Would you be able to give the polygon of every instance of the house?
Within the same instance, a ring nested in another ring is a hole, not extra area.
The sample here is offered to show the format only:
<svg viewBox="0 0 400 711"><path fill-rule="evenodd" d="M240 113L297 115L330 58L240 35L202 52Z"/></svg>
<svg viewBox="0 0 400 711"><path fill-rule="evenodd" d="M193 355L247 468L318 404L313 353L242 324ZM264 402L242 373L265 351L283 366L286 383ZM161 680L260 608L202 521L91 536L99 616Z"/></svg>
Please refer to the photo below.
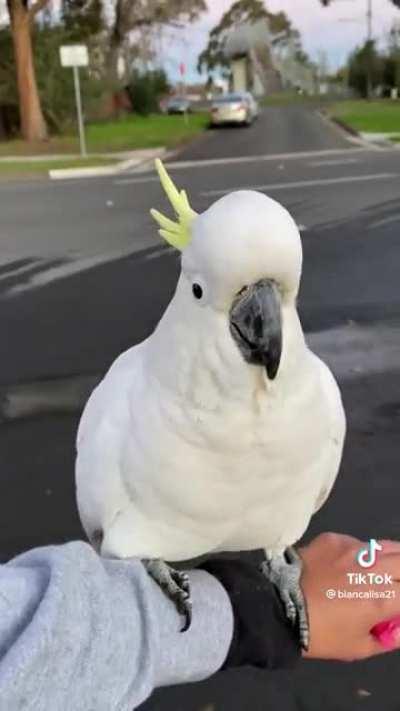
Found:
<svg viewBox="0 0 400 711"><path fill-rule="evenodd" d="M254 23L243 23L228 31L225 41L225 55L229 62L231 73L231 91L251 91L255 96L259 97L288 88L294 88L305 93L313 93L315 86L314 72L311 66L298 58L298 49L295 42L288 39L283 43L276 43L277 37L270 34L268 20L264 19Z"/></svg>
<svg viewBox="0 0 400 711"><path fill-rule="evenodd" d="M228 32L225 42L225 55L229 61L231 72L231 91L251 91L255 96L260 97L268 93L275 92L282 88L281 79L273 63L271 36L267 20L261 20L255 23L243 23Z"/></svg>

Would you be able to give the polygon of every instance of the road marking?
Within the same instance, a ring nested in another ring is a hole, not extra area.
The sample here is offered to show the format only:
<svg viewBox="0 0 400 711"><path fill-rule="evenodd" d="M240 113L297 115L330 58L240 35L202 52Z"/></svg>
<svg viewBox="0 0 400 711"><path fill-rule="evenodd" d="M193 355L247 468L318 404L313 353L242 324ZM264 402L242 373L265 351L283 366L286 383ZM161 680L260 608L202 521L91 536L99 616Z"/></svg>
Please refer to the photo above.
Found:
<svg viewBox="0 0 400 711"><path fill-rule="evenodd" d="M365 149L361 148L350 148L346 149L329 149L318 151L310 151L290 153L241 156L222 158L216 158L182 161L165 161L167 168L175 170L182 170L190 168L206 168L212 166L224 166L232 164L267 162L281 162L285 160L292 160L308 158L313 158L356 154L365 153ZM122 185L131 183L148 182L159 179L147 174L144 178L130 177L127 176L132 174L126 174L126 178L121 177L112 182L116 185ZM150 173L148 166L143 172ZM140 171L136 170L134 175L138 175Z"/></svg>
<svg viewBox="0 0 400 711"><path fill-rule="evenodd" d="M359 160L355 158L350 158L346 159L331 160L319 161L314 161L309 163L309 166L313 167L336 166L346 165L359 163Z"/></svg>
<svg viewBox="0 0 400 711"><path fill-rule="evenodd" d="M158 177L152 176L145 176L147 177L139 178L134 178L122 179L114 180L113 183L115 185L138 184L153 182L160 182Z"/></svg>
<svg viewBox="0 0 400 711"><path fill-rule="evenodd" d="M373 229L381 227L390 224L400 221L400 212L399 214L393 215L374 222L370 225L369 224L368 229Z"/></svg>
<svg viewBox="0 0 400 711"><path fill-rule="evenodd" d="M172 247L157 246L155 248L136 250L132 247L98 255L70 259L61 265L53 266L49 260L41 260L42 270L32 275L28 272L25 280L3 291L2 298L10 298L39 287L43 287L47 284L75 274L88 271L93 268L101 265L111 263L118 260L131 257L137 254L137 259L146 261L180 254ZM46 266L49 261L49 267Z"/></svg>
<svg viewBox="0 0 400 711"><path fill-rule="evenodd" d="M145 261L149 261L155 259L157 259L166 255L178 255L178 251L173 247L165 247L163 246L158 249L155 250L150 253L145 255L143 258Z"/></svg>
<svg viewBox="0 0 400 711"><path fill-rule="evenodd" d="M291 189L298 189L308 187L321 187L338 184L373 181L396 178L398 174L392 173L383 173L379 174L374 174L355 176L348 176L328 179L297 181L298 182L275 183L249 186L233 187L226 189L211 190L201 192L200 195L207 196L214 196L221 195L240 190L276 191Z"/></svg>

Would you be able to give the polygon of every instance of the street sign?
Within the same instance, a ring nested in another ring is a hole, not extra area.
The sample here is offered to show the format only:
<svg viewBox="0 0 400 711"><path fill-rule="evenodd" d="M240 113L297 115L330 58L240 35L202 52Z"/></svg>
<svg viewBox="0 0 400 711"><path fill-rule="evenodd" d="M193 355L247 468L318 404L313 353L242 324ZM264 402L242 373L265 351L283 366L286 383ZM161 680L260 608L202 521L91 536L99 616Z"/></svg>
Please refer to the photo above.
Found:
<svg viewBox="0 0 400 711"><path fill-rule="evenodd" d="M62 66L72 68L74 81L75 95L79 134L81 156L85 157L87 154L83 115L82 106L79 71L79 67L84 67L88 66L89 62L88 50L86 45L64 45L60 47L60 58Z"/></svg>
<svg viewBox="0 0 400 711"><path fill-rule="evenodd" d="M73 67L88 66L89 62L88 50L86 45L64 45L60 47L60 55L61 65L64 67Z"/></svg>

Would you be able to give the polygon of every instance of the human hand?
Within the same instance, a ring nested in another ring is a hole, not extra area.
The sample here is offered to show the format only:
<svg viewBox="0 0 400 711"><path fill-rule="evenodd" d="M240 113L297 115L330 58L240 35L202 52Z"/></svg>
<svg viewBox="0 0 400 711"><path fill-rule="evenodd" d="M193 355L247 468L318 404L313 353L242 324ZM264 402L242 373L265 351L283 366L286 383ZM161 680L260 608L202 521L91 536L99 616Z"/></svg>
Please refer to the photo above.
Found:
<svg viewBox="0 0 400 711"><path fill-rule="evenodd" d="M360 567L356 557L360 549L367 544L349 536L330 533L326 533L317 537L307 546L299 550L303 563L303 570L301 582L304 595L307 601L310 627L310 646L308 652L304 652L304 657L346 661L359 660L387 651L389 646L379 642L379 638L370 632L378 624L377 630L382 629L382 621L392 619L400 615L400 543L389 541L378 541L384 548L378 555L375 564L367 570ZM368 581L366 584L350 584L348 573L371 573L375 575L392 576L392 583L383 585ZM379 594L390 590L390 594L386 597L350 599L347 597L339 598L337 590L363 594L369 591ZM399 634L392 634L393 643L391 649L400 648L400 627ZM331 590L335 595L330 599Z"/></svg>

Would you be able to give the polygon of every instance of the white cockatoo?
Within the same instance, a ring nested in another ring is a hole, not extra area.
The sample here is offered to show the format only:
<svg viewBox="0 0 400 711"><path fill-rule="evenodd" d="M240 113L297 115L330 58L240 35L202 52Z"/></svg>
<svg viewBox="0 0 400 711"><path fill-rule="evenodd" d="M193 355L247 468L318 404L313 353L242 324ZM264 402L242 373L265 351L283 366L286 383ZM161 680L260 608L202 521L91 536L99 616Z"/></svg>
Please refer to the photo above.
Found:
<svg viewBox="0 0 400 711"><path fill-rule="evenodd" d="M266 549L265 571L278 586L289 618L298 625L303 645L307 647L307 616L300 586L301 564L292 547L306 530L312 515L326 501L339 469L345 433L345 418L339 389L328 367L307 347L296 308L302 265L302 247L297 225L284 207L260 192L244 190L225 195L199 216L191 209L185 192L177 190L159 160L156 165L163 185L177 215L177 223L153 210L152 214L161 227L160 234L182 252L181 271L174 296L152 335L118 357L89 399L80 422L77 440L77 497L81 519L88 536L104 556L123 558L139 557L190 623L190 598L187 576L164 561L185 561L212 552Z"/></svg>

